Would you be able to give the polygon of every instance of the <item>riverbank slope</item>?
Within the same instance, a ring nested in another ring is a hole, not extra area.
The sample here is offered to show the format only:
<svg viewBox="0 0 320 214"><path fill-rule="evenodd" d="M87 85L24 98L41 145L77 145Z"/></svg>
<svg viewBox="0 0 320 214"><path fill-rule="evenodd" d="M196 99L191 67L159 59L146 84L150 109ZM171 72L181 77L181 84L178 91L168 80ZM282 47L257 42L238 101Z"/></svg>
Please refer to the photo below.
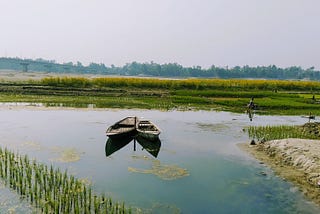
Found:
<svg viewBox="0 0 320 214"><path fill-rule="evenodd" d="M250 153L256 158L269 166L281 177L295 184L303 192L305 196L313 201L320 206L320 140L295 139L291 138L289 139L274 140L261 143L256 144L258 145L252 145L245 143L239 144L240 148Z"/></svg>

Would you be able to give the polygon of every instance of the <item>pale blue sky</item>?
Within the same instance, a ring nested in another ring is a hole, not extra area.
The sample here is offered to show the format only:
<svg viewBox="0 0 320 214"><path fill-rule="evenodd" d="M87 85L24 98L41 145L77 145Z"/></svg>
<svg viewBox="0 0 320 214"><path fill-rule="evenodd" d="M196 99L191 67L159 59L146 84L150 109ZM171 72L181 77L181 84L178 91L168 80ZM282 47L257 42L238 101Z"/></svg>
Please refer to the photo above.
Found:
<svg viewBox="0 0 320 214"><path fill-rule="evenodd" d="M119 65L134 61L163 63L176 62L185 66L199 65L206 68L212 65L230 67L248 65L253 66L274 64L280 67L286 67L294 65L306 68L313 66L320 70L320 0L113 0L0 0L0 56L53 59L59 62L79 61L85 64L92 62Z"/></svg>

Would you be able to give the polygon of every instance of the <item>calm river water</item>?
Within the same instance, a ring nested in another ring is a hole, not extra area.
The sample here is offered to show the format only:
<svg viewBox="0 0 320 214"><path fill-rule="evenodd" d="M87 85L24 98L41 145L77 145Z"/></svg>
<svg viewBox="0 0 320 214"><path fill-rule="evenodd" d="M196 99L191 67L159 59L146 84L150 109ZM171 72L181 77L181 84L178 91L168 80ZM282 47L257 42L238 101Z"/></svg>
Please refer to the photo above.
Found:
<svg viewBox="0 0 320 214"><path fill-rule="evenodd" d="M35 158L40 162L52 164L92 183L94 190L99 193L104 193L116 200L125 201L127 206L138 207L147 213L291 213L319 213L320 209L312 203L307 201L293 185L276 176L267 166L263 165L238 148L236 143L249 142L248 135L241 130L245 127L251 125L294 124L302 124L307 121L301 117L277 116L255 116L251 122L247 115L225 112L203 111L189 111L185 112L175 111L164 112L160 111L122 110L67 109L61 110L38 107L30 108L16 108L2 107L0 111L0 145ZM160 127L162 131L160 135L161 148L156 159L137 143L135 152L133 141L129 144L107 157L105 153L106 139L105 132L106 128L124 117L132 115L150 119ZM15 194L0 184L0 213L6 213L12 211L19 213L32 213L31 209Z"/></svg>

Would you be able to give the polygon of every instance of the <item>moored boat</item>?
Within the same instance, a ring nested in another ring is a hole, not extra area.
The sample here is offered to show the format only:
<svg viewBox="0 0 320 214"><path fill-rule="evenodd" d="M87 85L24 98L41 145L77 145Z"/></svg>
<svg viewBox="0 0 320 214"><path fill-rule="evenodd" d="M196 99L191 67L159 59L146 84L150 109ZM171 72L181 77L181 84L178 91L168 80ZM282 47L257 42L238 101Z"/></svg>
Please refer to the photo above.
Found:
<svg viewBox="0 0 320 214"><path fill-rule="evenodd" d="M138 120L136 124L136 130L138 135L147 139L152 140L156 140L161 132L160 130L155 124L148 120Z"/></svg>
<svg viewBox="0 0 320 214"><path fill-rule="evenodd" d="M129 136L133 136L137 133L136 132L137 117L133 116L129 116L117 122L113 125L109 127L106 131L106 135L111 138L120 138Z"/></svg>

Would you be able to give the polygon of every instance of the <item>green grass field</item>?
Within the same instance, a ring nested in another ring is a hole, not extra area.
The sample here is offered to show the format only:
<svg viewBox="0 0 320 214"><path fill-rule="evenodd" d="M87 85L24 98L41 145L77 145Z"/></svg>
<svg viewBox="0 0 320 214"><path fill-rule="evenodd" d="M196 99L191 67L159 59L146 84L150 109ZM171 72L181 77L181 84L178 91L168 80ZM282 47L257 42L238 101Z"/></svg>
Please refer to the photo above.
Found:
<svg viewBox="0 0 320 214"><path fill-rule="evenodd" d="M249 101L253 96L257 107L256 111L262 114L289 115L305 115L311 113L316 115L320 114L320 104L317 100L318 95L320 98L320 82L307 81L254 80L247 80L197 79L169 80L141 78L97 78L69 77L54 77L38 80L21 81L11 82L0 82L0 102L34 102L43 103L49 106L58 106L87 107L89 104L99 108L132 108L168 110L172 109L187 110L223 110L235 112L244 112ZM311 98L315 95L315 99Z"/></svg>

